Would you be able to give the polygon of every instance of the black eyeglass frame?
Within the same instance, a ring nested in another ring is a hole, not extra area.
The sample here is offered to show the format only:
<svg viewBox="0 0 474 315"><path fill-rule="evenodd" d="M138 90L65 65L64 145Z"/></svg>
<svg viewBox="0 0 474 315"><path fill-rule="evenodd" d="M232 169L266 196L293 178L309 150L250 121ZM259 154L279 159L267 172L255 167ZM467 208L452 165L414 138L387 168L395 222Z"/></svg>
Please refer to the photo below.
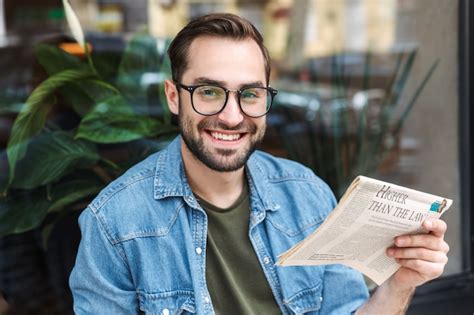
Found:
<svg viewBox="0 0 474 315"><path fill-rule="evenodd" d="M270 110L272 106L274 98L278 93L278 90L268 86L266 87L257 85L247 86L241 89L234 90L226 88L222 86L214 84L185 85L181 83L174 81L175 86L178 88L182 88L186 90L190 93L191 103L193 110L197 113L204 116L211 116L216 115L223 111L227 104L229 97L229 92L236 92L237 96L238 104L242 113L249 117L253 118L257 118L265 116ZM225 92L226 97L223 105L221 109L214 113L210 114L205 114L198 111L194 105L193 96L194 91L198 88L204 86L212 86L222 88ZM271 97L270 104L264 114L256 116L250 115L244 111L240 102L241 95L243 91L250 88L261 88L266 89L269 93Z"/></svg>

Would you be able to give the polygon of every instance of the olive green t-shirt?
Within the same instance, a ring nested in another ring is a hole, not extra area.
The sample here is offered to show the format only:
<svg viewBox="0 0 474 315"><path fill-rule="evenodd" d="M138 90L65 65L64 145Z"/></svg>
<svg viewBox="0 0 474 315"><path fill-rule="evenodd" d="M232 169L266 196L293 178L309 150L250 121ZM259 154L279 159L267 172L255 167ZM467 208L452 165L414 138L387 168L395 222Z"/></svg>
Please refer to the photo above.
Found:
<svg viewBox="0 0 474 315"><path fill-rule="evenodd" d="M206 279L216 314L281 314L248 236L250 210L248 189L245 187L242 194L232 206L226 209L216 207L199 198L199 203L205 210L208 216L208 237L206 257Z"/></svg>

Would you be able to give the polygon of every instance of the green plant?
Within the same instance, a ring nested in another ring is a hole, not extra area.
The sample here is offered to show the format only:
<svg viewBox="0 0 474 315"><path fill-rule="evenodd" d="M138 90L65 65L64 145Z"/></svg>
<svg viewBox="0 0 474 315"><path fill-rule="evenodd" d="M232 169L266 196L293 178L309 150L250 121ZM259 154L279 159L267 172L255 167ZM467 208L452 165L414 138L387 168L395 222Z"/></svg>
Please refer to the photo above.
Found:
<svg viewBox="0 0 474 315"><path fill-rule="evenodd" d="M332 56L329 61L329 78L324 79L316 67L312 67L313 85L305 88L305 84L298 84L292 89L287 85L280 93L274 110L281 113L285 120L281 127L275 129L288 153L289 158L299 161L312 169L330 185L337 197L341 196L354 178L358 175L373 175L396 147L404 124L424 88L434 72L439 62L435 60L411 95L402 98L418 51L415 49L407 52L403 51L391 55L395 62L384 83L374 82L373 54L369 52L363 55L362 73L356 81L356 76L345 68L344 63L345 54ZM356 104L355 97L357 93L364 100ZM300 99L297 104L293 104L294 95L298 95ZM370 93L378 95L374 100L370 101Z"/></svg>
<svg viewBox="0 0 474 315"><path fill-rule="evenodd" d="M107 184L139 160L160 149L176 134L177 130L171 123L171 118L164 100L164 92L160 81L152 88L158 99L155 104L150 105L146 97L148 87L140 83L140 79L145 73L157 75L163 80L170 75L169 63L164 49L158 50L158 39L153 38L144 31L137 34L131 39L123 54L119 65L107 64L107 58L101 58L100 54L92 54L85 42L77 19L65 0L65 8L70 25L77 42L85 49L85 60L73 56L53 45L40 44L35 47L35 57L49 77L36 87L23 105L15 120L7 147L8 164L9 168L7 179L0 188L0 236L27 231L40 226L48 215L54 213L57 220L62 214L75 209L80 209ZM62 124L59 117L66 117L75 123ZM50 231L54 220L43 229L46 234ZM118 68L115 75L110 75L107 70Z"/></svg>

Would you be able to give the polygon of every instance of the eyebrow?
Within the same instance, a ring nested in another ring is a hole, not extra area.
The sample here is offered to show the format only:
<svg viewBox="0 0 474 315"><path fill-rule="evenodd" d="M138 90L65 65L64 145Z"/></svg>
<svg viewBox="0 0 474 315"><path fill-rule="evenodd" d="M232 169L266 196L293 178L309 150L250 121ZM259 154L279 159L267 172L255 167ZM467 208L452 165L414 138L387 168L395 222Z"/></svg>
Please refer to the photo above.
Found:
<svg viewBox="0 0 474 315"><path fill-rule="evenodd" d="M212 79L211 78L203 77L199 77L194 80L194 84L203 84L218 85L224 87L226 87L226 82ZM255 82L250 82L239 85L239 89L240 89L251 86L263 86L265 85L261 82L263 81L253 81Z"/></svg>

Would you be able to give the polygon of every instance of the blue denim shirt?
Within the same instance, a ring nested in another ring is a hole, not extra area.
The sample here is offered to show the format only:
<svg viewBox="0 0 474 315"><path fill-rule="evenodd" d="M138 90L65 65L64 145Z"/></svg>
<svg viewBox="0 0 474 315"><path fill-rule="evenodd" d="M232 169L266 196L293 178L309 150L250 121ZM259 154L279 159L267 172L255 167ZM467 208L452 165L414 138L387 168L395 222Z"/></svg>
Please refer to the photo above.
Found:
<svg viewBox="0 0 474 315"><path fill-rule="evenodd" d="M153 155L136 165L102 191L81 215L80 220L82 239L70 281L76 314L134 314L142 312L148 314L213 314L212 301L205 280L207 224L206 214L196 200L187 181L180 151L180 136L164 150ZM277 256L313 232L323 221L336 204L329 187L308 169L297 163L274 157L262 152L254 152L246 164L251 206L249 233L250 239L282 314L349 314L357 309L369 296L362 277L358 272L341 265L283 267L275 266Z"/></svg>

